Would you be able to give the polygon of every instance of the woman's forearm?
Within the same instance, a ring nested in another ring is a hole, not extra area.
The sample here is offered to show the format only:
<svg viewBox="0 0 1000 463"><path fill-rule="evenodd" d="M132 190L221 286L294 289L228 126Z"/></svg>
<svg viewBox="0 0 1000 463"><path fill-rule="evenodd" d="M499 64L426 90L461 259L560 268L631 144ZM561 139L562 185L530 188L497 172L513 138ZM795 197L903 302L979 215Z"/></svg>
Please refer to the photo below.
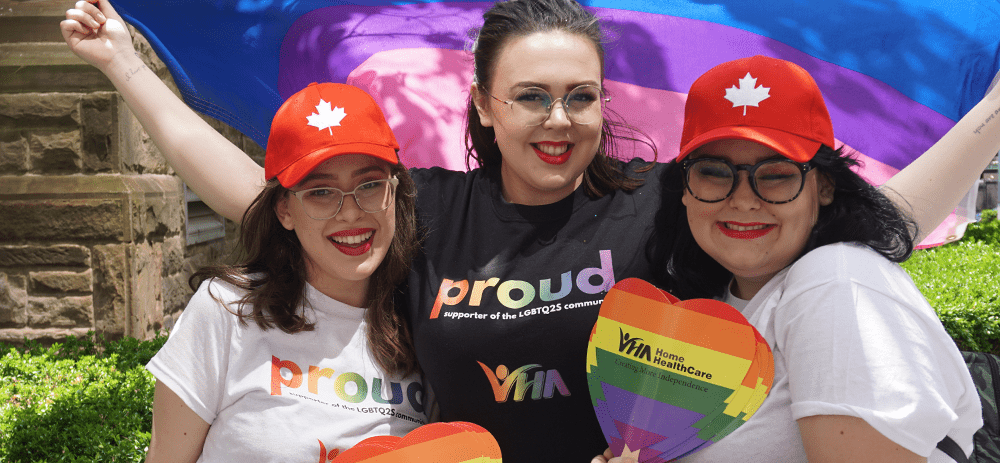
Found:
<svg viewBox="0 0 1000 463"><path fill-rule="evenodd" d="M104 71L173 169L203 201L213 209L231 220L240 221L244 212L263 185L263 169L238 148L208 124L179 98L134 54L122 53L110 62Z"/></svg>
<svg viewBox="0 0 1000 463"><path fill-rule="evenodd" d="M943 221L980 176L984 169L1000 149L1000 86L995 86L986 96L934 145L912 163L885 183L883 191L897 202L902 209L911 215L918 225L917 243L921 241Z"/></svg>

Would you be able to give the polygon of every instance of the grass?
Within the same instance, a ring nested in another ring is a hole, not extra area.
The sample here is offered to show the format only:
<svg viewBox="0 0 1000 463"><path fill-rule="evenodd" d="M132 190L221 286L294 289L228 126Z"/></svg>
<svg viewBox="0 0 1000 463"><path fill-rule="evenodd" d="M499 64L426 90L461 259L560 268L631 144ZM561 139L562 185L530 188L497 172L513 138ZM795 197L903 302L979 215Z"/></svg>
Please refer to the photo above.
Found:
<svg viewBox="0 0 1000 463"><path fill-rule="evenodd" d="M970 224L964 238L957 242L933 248L915 251L912 257L902 265L937 312L946 329L962 350L990 352L1000 355L1000 281L1000 224L995 210L986 210L978 223Z"/></svg>

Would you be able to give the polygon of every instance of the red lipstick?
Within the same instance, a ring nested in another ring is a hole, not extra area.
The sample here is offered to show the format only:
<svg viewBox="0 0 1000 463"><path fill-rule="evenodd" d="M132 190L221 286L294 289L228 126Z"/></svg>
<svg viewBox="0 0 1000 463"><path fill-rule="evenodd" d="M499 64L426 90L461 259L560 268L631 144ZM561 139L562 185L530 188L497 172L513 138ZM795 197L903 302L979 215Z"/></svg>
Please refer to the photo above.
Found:
<svg viewBox="0 0 1000 463"><path fill-rule="evenodd" d="M372 239L375 233L374 229L367 228L346 230L334 233L328 236L328 239L333 245L337 249L341 252L349 256L358 256L368 252L371 248ZM345 238L355 237L368 235L367 237L358 242L346 242ZM340 243L334 238L340 238Z"/></svg>
<svg viewBox="0 0 1000 463"><path fill-rule="evenodd" d="M750 240L759 238L764 236L773 230L777 226L773 224L755 223L721 222L718 222L717 225L720 230L725 236L736 239L743 239ZM726 224L738 227L757 227L764 226L761 228L756 228L749 230L737 230L727 227Z"/></svg>
<svg viewBox="0 0 1000 463"><path fill-rule="evenodd" d="M538 142L540 143L533 144L532 147L540 159L549 164L556 165L562 164L569 160L573 150L573 147L567 142ZM550 155L538 149L535 145L540 145L556 147L562 147L570 145L564 153L557 155Z"/></svg>

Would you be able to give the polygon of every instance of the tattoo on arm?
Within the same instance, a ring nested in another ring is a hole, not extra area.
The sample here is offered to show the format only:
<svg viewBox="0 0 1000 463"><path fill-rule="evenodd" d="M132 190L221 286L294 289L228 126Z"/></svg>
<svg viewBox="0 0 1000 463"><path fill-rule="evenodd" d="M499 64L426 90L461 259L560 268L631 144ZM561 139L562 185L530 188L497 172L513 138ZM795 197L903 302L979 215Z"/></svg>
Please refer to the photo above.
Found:
<svg viewBox="0 0 1000 463"><path fill-rule="evenodd" d="M145 69L149 69L147 65L144 63L134 69L127 69L125 73L125 81L128 82L131 78L133 76ZM138 52L135 52L135 56L141 58Z"/></svg>
<svg viewBox="0 0 1000 463"><path fill-rule="evenodd" d="M987 117L985 119L973 132L978 135L986 126L988 124L994 121L1000 113L1000 108L998 108Z"/></svg>

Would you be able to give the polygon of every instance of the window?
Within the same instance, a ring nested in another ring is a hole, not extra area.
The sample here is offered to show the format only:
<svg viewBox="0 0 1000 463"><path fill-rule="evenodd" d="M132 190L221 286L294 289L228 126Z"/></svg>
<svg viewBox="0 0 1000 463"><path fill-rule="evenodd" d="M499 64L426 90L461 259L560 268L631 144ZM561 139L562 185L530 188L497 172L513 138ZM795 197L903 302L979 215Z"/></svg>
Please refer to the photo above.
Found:
<svg viewBox="0 0 1000 463"><path fill-rule="evenodd" d="M192 245L226 237L225 236L225 225L224 218L209 207L191 190L185 185L185 205L186 227L186 239L187 245Z"/></svg>

